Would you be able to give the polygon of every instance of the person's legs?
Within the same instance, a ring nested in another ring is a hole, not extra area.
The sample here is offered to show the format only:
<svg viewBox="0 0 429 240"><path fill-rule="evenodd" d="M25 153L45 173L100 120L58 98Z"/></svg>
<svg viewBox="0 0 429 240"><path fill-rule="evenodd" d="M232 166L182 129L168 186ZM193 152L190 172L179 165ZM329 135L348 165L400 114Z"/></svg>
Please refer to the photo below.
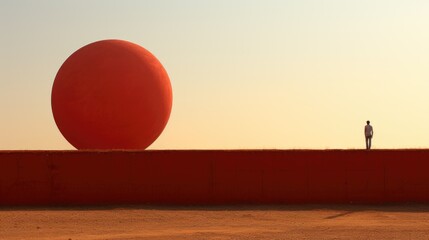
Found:
<svg viewBox="0 0 429 240"><path fill-rule="evenodd" d="M369 137L369 148L367 149L371 149L371 143L372 137Z"/></svg>
<svg viewBox="0 0 429 240"><path fill-rule="evenodd" d="M368 137L365 136L366 149L368 149Z"/></svg>

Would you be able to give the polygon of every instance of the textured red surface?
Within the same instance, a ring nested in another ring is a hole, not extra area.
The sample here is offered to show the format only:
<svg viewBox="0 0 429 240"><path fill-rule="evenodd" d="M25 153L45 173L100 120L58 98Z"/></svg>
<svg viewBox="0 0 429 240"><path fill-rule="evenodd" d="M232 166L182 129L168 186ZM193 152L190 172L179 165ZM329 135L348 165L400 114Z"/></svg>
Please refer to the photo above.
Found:
<svg viewBox="0 0 429 240"><path fill-rule="evenodd" d="M63 135L72 145L78 149L144 149L154 142L161 133L168 122L172 106L172 91L170 81L166 71L158 60L149 51L138 45L123 40L103 40L85 46L75 52L66 60L57 73L52 90L52 109L56 124Z"/></svg>
<svg viewBox="0 0 429 240"><path fill-rule="evenodd" d="M429 150L374 150L370 151L350 150L245 150L226 151L216 150L206 151L191 150L183 151L0 151L0 205L95 204L251 204L304 203L378 203L429 202Z"/></svg>

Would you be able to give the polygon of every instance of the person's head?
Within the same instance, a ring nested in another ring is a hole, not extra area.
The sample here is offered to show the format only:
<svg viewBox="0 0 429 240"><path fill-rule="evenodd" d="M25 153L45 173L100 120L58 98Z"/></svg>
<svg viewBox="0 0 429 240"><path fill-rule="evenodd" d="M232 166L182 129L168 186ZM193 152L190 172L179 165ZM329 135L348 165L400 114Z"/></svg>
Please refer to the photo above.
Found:
<svg viewBox="0 0 429 240"><path fill-rule="evenodd" d="M371 124L370 123L369 119L367 122L366 120L367 125Z"/></svg>

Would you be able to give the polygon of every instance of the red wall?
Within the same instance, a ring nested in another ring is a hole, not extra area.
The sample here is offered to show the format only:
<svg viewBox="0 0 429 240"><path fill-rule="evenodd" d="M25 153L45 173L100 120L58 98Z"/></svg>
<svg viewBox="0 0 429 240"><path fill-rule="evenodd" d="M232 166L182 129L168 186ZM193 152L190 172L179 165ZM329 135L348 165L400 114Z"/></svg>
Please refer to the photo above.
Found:
<svg viewBox="0 0 429 240"><path fill-rule="evenodd" d="M236 204L259 203L269 204L286 203L358 203L429 202L429 150L294 150L244 150L224 151L218 150L206 151L183 151L0 151L0 205L38 205L119 204Z"/></svg>

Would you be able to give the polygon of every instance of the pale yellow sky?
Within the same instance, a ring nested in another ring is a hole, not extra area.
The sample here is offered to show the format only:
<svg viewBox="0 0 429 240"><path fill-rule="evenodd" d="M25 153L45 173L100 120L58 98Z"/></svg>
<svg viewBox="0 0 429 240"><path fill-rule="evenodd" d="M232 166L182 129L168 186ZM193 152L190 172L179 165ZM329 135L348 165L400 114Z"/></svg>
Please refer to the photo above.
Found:
<svg viewBox="0 0 429 240"><path fill-rule="evenodd" d="M98 40L114 38L127 40L142 45L158 57L170 75L174 95L173 110L169 123L163 133L149 149L221 149L254 148L261 149L364 148L363 130L366 120L371 120L375 134L373 141L373 148L429 148L429 13L429 1L419 0L410 1L394 0L328 0L206 1L193 0L175 1L1 1L0 6L0 104L2 111L0 129L0 149L74 149L60 134L55 124L50 110L50 92L56 72L68 56L82 46Z"/></svg>

